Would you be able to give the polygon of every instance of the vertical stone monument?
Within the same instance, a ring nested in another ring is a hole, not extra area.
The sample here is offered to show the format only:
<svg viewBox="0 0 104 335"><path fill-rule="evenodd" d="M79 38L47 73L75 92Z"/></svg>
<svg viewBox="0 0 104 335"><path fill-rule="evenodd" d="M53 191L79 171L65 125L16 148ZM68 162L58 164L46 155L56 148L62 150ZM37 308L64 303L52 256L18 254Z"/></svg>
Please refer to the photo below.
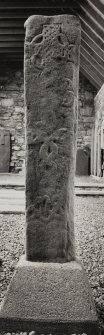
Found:
<svg viewBox="0 0 104 335"><path fill-rule="evenodd" d="M33 16L28 19L26 23L25 56L25 93L26 115L26 256L21 258L18 264L12 280L5 300L1 310L1 318L2 328L12 331L23 330L33 330L37 331L41 334L52 334L63 333L71 335L79 334L87 335L98 334L96 314L92 301L89 285L85 274L80 262L75 260L74 232L74 215L73 211L74 187L75 155L77 123L77 110L79 66L80 24L79 20L73 16L64 15L51 17L37 16Z"/></svg>
<svg viewBox="0 0 104 335"><path fill-rule="evenodd" d="M25 86L26 108L26 197L27 247L26 246L27 259L34 261L69 261L75 258L74 237L73 197L74 181L74 168L75 140L77 117L78 70L80 33L79 21L75 18L66 16L46 17L37 16L39 17L32 17L27 21L26 26L25 59Z"/></svg>
<svg viewBox="0 0 104 335"><path fill-rule="evenodd" d="M1 128L0 131L0 173L7 173L9 172L10 162L10 132L7 130L3 128Z"/></svg>

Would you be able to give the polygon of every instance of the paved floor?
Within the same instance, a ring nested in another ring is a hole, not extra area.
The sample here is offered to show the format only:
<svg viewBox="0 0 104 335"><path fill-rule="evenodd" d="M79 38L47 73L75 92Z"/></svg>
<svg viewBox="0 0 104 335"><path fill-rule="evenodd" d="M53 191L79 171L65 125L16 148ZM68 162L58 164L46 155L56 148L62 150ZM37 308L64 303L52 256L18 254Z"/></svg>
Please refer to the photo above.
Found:
<svg viewBox="0 0 104 335"><path fill-rule="evenodd" d="M24 175L14 174L2 174L4 173L0 174L0 213L19 213L24 213L25 209L25 179Z"/></svg>
<svg viewBox="0 0 104 335"><path fill-rule="evenodd" d="M3 188L1 189L0 190L0 213L4 213L6 212L13 213L17 212L24 213L25 209L25 192L23 188L21 191L17 189L7 189Z"/></svg>
<svg viewBox="0 0 104 335"><path fill-rule="evenodd" d="M0 213L20 213L24 213L25 209L25 180L24 176L20 175L12 174L0 174ZM91 177L75 177L75 194L79 196L83 196L85 195L92 196L97 196L101 195L104 196L104 178L100 178L89 176Z"/></svg>
<svg viewBox="0 0 104 335"><path fill-rule="evenodd" d="M25 184L25 176L21 174L20 176L20 174L4 173L0 173L0 186L15 187L20 187L18 186L23 187Z"/></svg>

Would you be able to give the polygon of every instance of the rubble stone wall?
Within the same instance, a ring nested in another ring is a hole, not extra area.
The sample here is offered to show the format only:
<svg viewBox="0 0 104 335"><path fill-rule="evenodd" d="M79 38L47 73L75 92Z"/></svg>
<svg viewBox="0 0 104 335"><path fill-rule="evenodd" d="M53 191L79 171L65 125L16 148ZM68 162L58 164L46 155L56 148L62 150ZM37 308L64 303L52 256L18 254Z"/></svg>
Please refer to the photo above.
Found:
<svg viewBox="0 0 104 335"><path fill-rule="evenodd" d="M11 66L11 68L6 69L4 68L0 69L0 128L5 128L5 129L10 131L11 145L11 155L10 168L10 172L15 173L13 172L18 173L22 168L24 158L25 146L25 139L24 118L24 93L23 76L23 72L22 68L18 66L17 68Z"/></svg>

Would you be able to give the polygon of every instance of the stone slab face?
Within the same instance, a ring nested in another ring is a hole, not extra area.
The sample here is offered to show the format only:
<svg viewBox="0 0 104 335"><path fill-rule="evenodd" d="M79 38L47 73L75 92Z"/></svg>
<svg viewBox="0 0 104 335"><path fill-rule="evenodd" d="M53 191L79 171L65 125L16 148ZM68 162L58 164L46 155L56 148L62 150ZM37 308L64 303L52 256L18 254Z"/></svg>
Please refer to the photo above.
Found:
<svg viewBox="0 0 104 335"><path fill-rule="evenodd" d="M97 322L95 309L92 300L91 293L86 275L80 263L76 262L57 263L37 262L30 262L26 261L24 256L22 256L19 262L10 285L5 299L3 308L1 308L0 318L1 324L1 329L11 331L36 330L41 334L48 334L65 333L71 335L75 334L94 335L98 334Z"/></svg>
<svg viewBox="0 0 104 335"><path fill-rule="evenodd" d="M9 172L10 160L10 133L9 131L4 129L0 129L0 173L7 173Z"/></svg>
<svg viewBox="0 0 104 335"><path fill-rule="evenodd" d="M76 161L76 175L82 176L86 175L86 176L90 175L90 149L85 147L86 148L82 148L81 150L81 148L77 150Z"/></svg>
<svg viewBox="0 0 104 335"><path fill-rule="evenodd" d="M25 93L26 115L26 220L27 226L26 235L26 252L28 260L36 261L69 261L75 258L74 241L74 220L73 205L75 158L75 154L77 119L78 82L79 60L80 28L79 19L73 16L64 15L55 17L34 16L30 17L26 22L25 57Z"/></svg>

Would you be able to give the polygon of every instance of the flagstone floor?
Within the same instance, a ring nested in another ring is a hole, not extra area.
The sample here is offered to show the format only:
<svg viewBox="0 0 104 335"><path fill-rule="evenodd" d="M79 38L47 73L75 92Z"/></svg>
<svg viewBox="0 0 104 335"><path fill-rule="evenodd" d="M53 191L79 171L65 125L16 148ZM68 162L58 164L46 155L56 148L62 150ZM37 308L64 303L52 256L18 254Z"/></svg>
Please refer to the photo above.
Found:
<svg viewBox="0 0 104 335"><path fill-rule="evenodd" d="M25 209L25 181L24 176L20 175L12 174L0 174L0 213L24 213ZM92 177L93 176L88 177L84 176L85 177L75 177L75 194L79 196L83 195L94 196L100 196L98 195L104 196L104 178Z"/></svg>

